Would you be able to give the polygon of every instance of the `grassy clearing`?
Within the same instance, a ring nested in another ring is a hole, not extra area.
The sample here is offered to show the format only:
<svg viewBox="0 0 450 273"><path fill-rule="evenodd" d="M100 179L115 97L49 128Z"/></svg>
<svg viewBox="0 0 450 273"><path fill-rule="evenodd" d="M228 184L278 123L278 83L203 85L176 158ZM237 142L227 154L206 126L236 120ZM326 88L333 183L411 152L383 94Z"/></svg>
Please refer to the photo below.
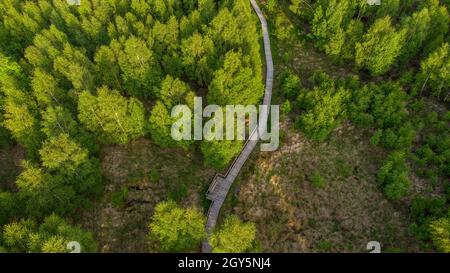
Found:
<svg viewBox="0 0 450 273"><path fill-rule="evenodd" d="M362 132L347 125L337 130L328 141L321 143L309 141L300 133L293 129L287 120L284 125L285 135L282 147L275 153L262 153L255 157L236 184L233 196L228 199L225 213L237 213L243 220L256 222L258 230L258 239L261 243L263 252L364 252L368 241L380 241L384 250L399 249L406 251L417 251L416 242L407 232L408 221L404 212L386 199L378 187L374 177L384 156L383 151L373 147Z"/></svg>
<svg viewBox="0 0 450 273"><path fill-rule="evenodd" d="M105 194L102 200L95 202L92 208L85 210L79 219L87 229L93 231L95 236L99 243L100 252L139 252L156 251L147 241L147 225L153 213L153 209L158 202L169 199L174 200L186 207L191 206L202 208L204 200L204 188L208 186L215 173L210 169L204 167L198 155L194 153L190 153L177 149L162 149L145 139L141 139L126 146L113 146L105 147L102 151L102 166L106 183Z"/></svg>

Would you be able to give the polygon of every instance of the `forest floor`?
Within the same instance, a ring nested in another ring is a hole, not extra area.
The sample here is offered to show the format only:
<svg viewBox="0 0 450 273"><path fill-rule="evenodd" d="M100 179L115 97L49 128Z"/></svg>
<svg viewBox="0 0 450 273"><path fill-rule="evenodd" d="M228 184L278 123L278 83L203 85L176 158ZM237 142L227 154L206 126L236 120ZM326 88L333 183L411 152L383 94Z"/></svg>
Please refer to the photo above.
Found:
<svg viewBox="0 0 450 273"><path fill-rule="evenodd" d="M221 215L236 214L243 220L257 223L257 237L263 252L364 252L369 241L381 242L383 250L418 251L416 242L408 233L407 212L388 201L380 190L375 180L376 174L384 158L384 151L372 146L364 133L348 124L338 128L329 140L321 143L310 141L293 127L288 119L282 123L283 132L282 145L279 150L273 153L261 153L253 157L236 183L228 198Z"/></svg>
<svg viewBox="0 0 450 273"><path fill-rule="evenodd" d="M204 193L215 173L212 169L205 168L201 159L194 153L189 153L179 149L164 149L152 144L149 140L141 139L124 146L110 146L103 149L101 154L103 173L106 186L103 198L92 205L90 209L85 209L79 218L85 228L93 233L99 245L99 252L141 252L156 251L155 247L149 244L147 237L148 231L147 227L150 221L155 205L159 202L171 199L176 201L185 207L196 207L202 210L208 206L204 197Z"/></svg>
<svg viewBox="0 0 450 273"><path fill-rule="evenodd" d="M25 151L19 144L14 146L0 149L0 190L9 191L16 191L15 181L17 177L20 173L22 169L21 167L21 163L25 158Z"/></svg>
<svg viewBox="0 0 450 273"><path fill-rule="evenodd" d="M281 128L282 136L280 149L272 153L261 153L253 155L233 187L221 212L221 218L232 213L239 215L242 220L254 222L258 226L257 238L263 252L365 252L367 243L371 241L377 241L381 243L383 251L419 251L418 243L408 232L409 223L406 208L402 203L393 204L387 200L376 182L376 174L386 157L385 151L370 144L370 135L347 124L337 129L328 140L321 142L310 141L293 126L294 113L290 118L285 116ZM275 52L275 69L278 76L287 69L298 75L304 83L317 70L324 71L336 78L352 75L352 67L344 68L333 64L321 53L301 37L285 9L277 8L269 17ZM274 103L283 103L282 98L278 97L279 81L275 80Z"/></svg>

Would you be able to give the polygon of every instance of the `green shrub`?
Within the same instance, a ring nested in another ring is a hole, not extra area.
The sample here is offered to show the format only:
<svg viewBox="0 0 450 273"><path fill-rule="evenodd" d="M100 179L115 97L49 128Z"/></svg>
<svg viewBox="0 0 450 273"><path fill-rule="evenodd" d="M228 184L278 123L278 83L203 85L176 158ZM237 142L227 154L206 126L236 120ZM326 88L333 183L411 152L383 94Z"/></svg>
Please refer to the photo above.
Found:
<svg viewBox="0 0 450 273"><path fill-rule="evenodd" d="M189 189L185 183L180 183L170 189L169 198L177 202L181 201L182 199L188 195L188 191Z"/></svg>
<svg viewBox="0 0 450 273"><path fill-rule="evenodd" d="M155 183L159 181L160 177L160 175L157 169L152 169L149 174L149 177L150 181Z"/></svg>
<svg viewBox="0 0 450 273"><path fill-rule="evenodd" d="M113 206L117 208L121 208L124 206L126 201L128 197L128 193L129 191L127 187L122 187L120 190L114 193L113 193L111 198Z"/></svg>
<svg viewBox="0 0 450 273"><path fill-rule="evenodd" d="M331 251L332 247L332 243L330 241L322 240L318 243L318 249L324 252L328 252Z"/></svg>
<svg viewBox="0 0 450 273"><path fill-rule="evenodd" d="M352 175L353 171L353 169L351 165L345 161L340 159L339 158L336 162L336 165L338 173L342 178L347 178Z"/></svg>
<svg viewBox="0 0 450 273"><path fill-rule="evenodd" d="M411 183L408 178L409 174L409 170L406 165L404 152L393 152L388 158L385 163L377 174L377 178L380 184L383 186L385 193L389 199L394 200L398 200L405 196L408 192L411 186Z"/></svg>
<svg viewBox="0 0 450 273"><path fill-rule="evenodd" d="M376 146L377 145L380 143L381 139L381 138L383 135L383 130L379 129L377 130L376 130L374 134L371 138L370 140L371 144Z"/></svg>
<svg viewBox="0 0 450 273"><path fill-rule="evenodd" d="M414 223L410 227L410 231L414 234L416 238L420 240L426 245L427 245L431 238L430 229L430 225L434 220L445 217L447 212L446 203L446 198L428 198L419 196L413 199L410 209L410 215L411 219Z"/></svg>
<svg viewBox="0 0 450 273"><path fill-rule="evenodd" d="M315 85L314 89L300 94L298 98L298 102L301 112L297 121L297 126L308 136L317 140L323 140L327 138L335 128L339 125L346 115L346 104L351 93L343 87L337 87L332 78L324 73L316 73L311 80Z"/></svg>
<svg viewBox="0 0 450 273"><path fill-rule="evenodd" d="M325 187L326 183L326 180L322 177L318 171L315 171L311 174L310 179L311 181L314 186L318 188L322 188Z"/></svg>
<svg viewBox="0 0 450 273"><path fill-rule="evenodd" d="M295 98L299 93L302 87L300 78L296 75L291 72L291 71L287 70L282 74L281 79L281 91L283 96L287 98Z"/></svg>
<svg viewBox="0 0 450 273"><path fill-rule="evenodd" d="M285 102L281 105L281 109L280 109L282 113L286 115L290 113L292 110L292 106L289 100L285 100Z"/></svg>

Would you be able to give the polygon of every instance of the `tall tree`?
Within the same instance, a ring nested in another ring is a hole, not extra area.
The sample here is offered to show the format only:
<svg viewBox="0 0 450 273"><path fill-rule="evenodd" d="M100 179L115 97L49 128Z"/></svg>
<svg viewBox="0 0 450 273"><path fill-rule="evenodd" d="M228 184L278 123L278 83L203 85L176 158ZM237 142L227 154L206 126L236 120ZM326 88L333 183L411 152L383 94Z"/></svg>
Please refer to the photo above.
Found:
<svg viewBox="0 0 450 273"><path fill-rule="evenodd" d="M417 78L417 82L422 93L426 89L431 90L431 95L440 99L447 101L450 95L450 81L448 80L450 77L450 48L448 43L444 43L441 47L431 54L430 53L429 57L421 62L421 70Z"/></svg>
<svg viewBox="0 0 450 273"><path fill-rule="evenodd" d="M173 122L169 112L164 104L159 101L157 101L155 105L152 109L149 119L149 130L151 135L154 142L160 146L165 147L171 147L175 145L175 141L171 138L171 129Z"/></svg>
<svg viewBox="0 0 450 273"><path fill-rule="evenodd" d="M171 16L167 23L163 23L156 21L154 25L152 30L152 34L154 39L154 43L153 47L161 63L165 73L170 74L177 77L181 76L182 70L181 59L179 55L180 42L179 31L179 24L177 19L175 16Z"/></svg>
<svg viewBox="0 0 450 273"><path fill-rule="evenodd" d="M83 128L75 119L71 112L67 109L60 106L54 107L47 107L45 111L41 112L42 119L41 126L41 131L49 138L53 138L58 136L62 134L66 134L88 149L91 153L95 153L98 149L98 144L94 140L92 136L86 132Z"/></svg>
<svg viewBox="0 0 450 273"><path fill-rule="evenodd" d="M34 220L23 220L6 225L1 235L4 249L8 252L20 252L37 253L41 252L54 253L65 253L69 252L68 243L72 241L76 241L80 243L82 253L97 252L97 245L93 238L91 233L84 231L78 227L69 225L66 221L56 215L52 215L44 219L43 223L39 225Z"/></svg>
<svg viewBox="0 0 450 273"><path fill-rule="evenodd" d="M355 11L352 5L351 1L345 0L341 1L332 0L324 2L322 5L317 6L314 13L314 18L312 21L312 34L317 41L320 47L324 49L326 53L335 59L339 59L340 54L345 43L345 29L350 19Z"/></svg>
<svg viewBox="0 0 450 273"><path fill-rule="evenodd" d="M107 46L101 46L97 51L95 55L95 64L96 72L99 78L100 82L104 85L117 89L121 89L122 84L121 77L121 72L117 58L117 55L111 47Z"/></svg>
<svg viewBox="0 0 450 273"><path fill-rule="evenodd" d="M14 139L26 148L33 155L39 147L42 136L39 130L40 123L38 114L36 111L36 104L31 95L25 90L28 83L26 77L21 68L17 63L0 54L0 98L2 105L1 114L2 124L11 134Z"/></svg>
<svg viewBox="0 0 450 273"><path fill-rule="evenodd" d="M0 14L5 37L7 39L8 43L4 45L8 51L15 55L19 55L22 49L27 47L32 41L35 33L37 33L46 26L49 18L49 3L46 1L37 2L31 1L5 0L0 3Z"/></svg>
<svg viewBox="0 0 450 273"><path fill-rule="evenodd" d="M207 36L203 36L199 33L195 33L195 34L188 38L182 41L182 60L186 74L190 77L191 80L196 80L198 84L204 85L210 82L210 78L212 73L211 68L214 67L215 52L214 48L214 44L211 39Z"/></svg>
<svg viewBox="0 0 450 273"><path fill-rule="evenodd" d="M251 68L244 65L242 60L246 58L242 54L230 51L226 54L223 67L215 72L212 82L209 86L208 99L208 103L215 104L223 106L228 105L256 105L262 96L264 91L264 87L259 77L256 76Z"/></svg>
<svg viewBox="0 0 450 273"><path fill-rule="evenodd" d="M148 97L153 95L160 80L160 68L156 61L156 58L145 42L137 37L130 37L121 45L115 41L112 42L111 47L115 50L121 71L121 74L125 89L127 93L132 96L144 97Z"/></svg>
<svg viewBox="0 0 450 273"><path fill-rule="evenodd" d="M144 135L145 118L143 105L140 101L134 98L127 99L121 96L117 91L111 90L105 87L97 89L96 97L87 91L82 92L79 97L78 112L78 116L81 123L90 131L96 134L100 142L107 143L127 144L130 141Z"/></svg>
<svg viewBox="0 0 450 273"><path fill-rule="evenodd" d="M351 94L343 87L336 87L334 81L327 75L323 73L320 73L314 76L320 79L318 84L310 92L303 92L299 95L298 100L299 105L302 112L297 122L298 126L309 136L315 139L322 140L328 137L331 132L339 125L346 111L345 104Z"/></svg>
<svg viewBox="0 0 450 273"><path fill-rule="evenodd" d="M59 136L61 134L68 134L72 136L75 136L78 129L77 127L78 125L76 121L72 117L71 113L66 109L60 106L54 107L48 107L42 114L42 130L47 137L50 138Z"/></svg>
<svg viewBox="0 0 450 273"><path fill-rule="evenodd" d="M12 218L20 216L22 210L18 209L20 208L20 201L17 197L17 195L10 192L4 192L0 191L0 226L7 224Z"/></svg>
<svg viewBox="0 0 450 273"><path fill-rule="evenodd" d="M37 68L38 67L43 69L47 72L50 72L53 68L53 64L56 58L61 55L63 51L65 46L68 42L68 38L66 34L58 29L55 25L51 25L48 29L45 29L36 35L33 40L33 44L25 49L25 57L30 64Z"/></svg>
<svg viewBox="0 0 450 273"><path fill-rule="evenodd" d="M212 39L219 53L221 54L225 53L231 49L242 44L243 42L243 36L236 34L240 33L238 23L236 19L233 15L228 8L222 8L216 16L211 22L208 34Z"/></svg>
<svg viewBox="0 0 450 273"><path fill-rule="evenodd" d="M407 30L405 41L402 49L400 58L403 63L410 61L414 56L420 52L424 45L424 43L428 37L431 25L431 17L428 8L424 8L420 11L413 13L412 17L405 17L402 22L402 27Z"/></svg>
<svg viewBox="0 0 450 273"><path fill-rule="evenodd" d="M201 144L201 151L204 157L204 161L206 165L214 168L218 170L223 170L231 161L241 150L243 145L242 141L221 140L217 140L209 141L204 140Z"/></svg>
<svg viewBox="0 0 450 273"><path fill-rule="evenodd" d="M79 50L75 48L69 44L66 44L63 51L61 55L55 59L54 64L54 69L68 80L69 80L74 88L79 91L84 90L92 90L95 84L94 71L94 66L84 52Z"/></svg>
<svg viewBox="0 0 450 273"><path fill-rule="evenodd" d="M25 199L27 214L34 217L41 217L51 212L56 212L61 215L73 212L77 207L85 205L88 198L93 197L98 195L101 189L101 184L100 163L95 159L89 158L87 150L82 148L65 134L62 134L43 143L43 146L39 152L41 156L42 167L27 161L23 163L23 171L19 176L16 183L20 190L19 194Z"/></svg>
<svg viewBox="0 0 450 273"><path fill-rule="evenodd" d="M187 104L193 108L193 101L195 94L186 83L176 78L174 78L168 75L163 82L157 96L164 104L168 109L172 109L174 106L182 104Z"/></svg>
<svg viewBox="0 0 450 273"><path fill-rule="evenodd" d="M364 36L362 42L356 44L356 62L359 67L365 67L374 75L381 75L388 71L392 66L400 53L404 40L406 30L396 31L392 25L390 16L386 16L385 18L379 19L371 26L369 30Z"/></svg>
<svg viewBox="0 0 450 273"><path fill-rule="evenodd" d="M71 213L80 205L80 201L85 201L76 198L75 190L70 186L65 183L67 183L62 176L56 175L52 175L42 168L30 162L23 162L23 171L17 178L16 183L19 189L19 195L25 205L25 214L34 218L41 218L51 213L57 213L61 215Z"/></svg>
<svg viewBox="0 0 450 273"><path fill-rule="evenodd" d="M209 240L214 253L242 253L250 250L254 243L256 235L256 226L252 223L242 223L236 215L232 215L227 217L224 222L222 226L218 229L214 231Z"/></svg>
<svg viewBox="0 0 450 273"><path fill-rule="evenodd" d="M60 105L64 103L67 95L64 92L58 85L58 81L50 74L46 72L39 68L34 71L32 81L32 85L33 93L37 101L43 109L47 106L56 105Z"/></svg>
<svg viewBox="0 0 450 273"><path fill-rule="evenodd" d="M35 113L31 112L28 106L24 105L20 105L13 103L7 103L5 107L5 112L4 116L5 118L4 125L11 133L13 137L31 153L35 152L39 147L42 139L42 135L40 131L40 123L38 118Z"/></svg>
<svg viewBox="0 0 450 273"><path fill-rule="evenodd" d="M160 202L155 208L155 212L149 225L149 236L152 241L156 241L159 245L160 250L165 251L174 251L172 252L187 251L193 249L200 244L201 240L206 237L205 224L206 220L202 213L196 209L190 208L186 209L179 207L174 201Z"/></svg>
<svg viewBox="0 0 450 273"><path fill-rule="evenodd" d="M448 42L448 36L450 21L449 6L441 3L441 1L437 0L425 0L420 3L420 6L428 9L431 19L431 25L428 32L427 43L424 48L424 54L422 55L427 55L436 50L440 47L443 43Z"/></svg>
<svg viewBox="0 0 450 273"><path fill-rule="evenodd" d="M86 161L88 157L88 151L82 148L76 143L70 139L69 135L65 134L60 134L59 136L52 138L44 143L43 148L39 151L42 161L42 165L49 170L58 170L67 173L72 173L78 169L80 165Z"/></svg>
<svg viewBox="0 0 450 273"><path fill-rule="evenodd" d="M172 125L177 120L171 116L171 111L175 105L187 105L192 111L195 94L189 87L187 84L178 79L175 79L168 75L163 82L161 88L158 92L158 98L161 99L157 101L151 112L149 120L149 129L153 140L159 145L165 147L170 147L179 146L187 149L192 143L191 141L175 141L171 134Z"/></svg>

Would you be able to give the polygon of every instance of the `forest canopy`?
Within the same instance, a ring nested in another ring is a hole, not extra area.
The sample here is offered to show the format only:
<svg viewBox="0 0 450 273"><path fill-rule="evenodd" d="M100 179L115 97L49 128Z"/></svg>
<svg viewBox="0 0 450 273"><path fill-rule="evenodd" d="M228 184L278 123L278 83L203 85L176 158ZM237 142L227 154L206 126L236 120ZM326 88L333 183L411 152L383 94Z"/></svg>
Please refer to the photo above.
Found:
<svg viewBox="0 0 450 273"><path fill-rule="evenodd" d="M161 147L177 147L194 150L206 145L172 141L169 128L174 121L170 116L171 108L178 104L190 104L194 96L204 96L208 102L222 104L232 103L253 104L259 101L263 93L260 35L256 18L248 1L181 0L83 0L79 6L58 0L23 1L19 0L5 0L0 2L0 146L19 145L27 151L14 191L0 192L0 225L8 225L0 242L3 251L51 251L59 248L66 237L57 233L43 236L43 243L31 249L17 249L15 245L21 243L11 241L8 230L20 229L29 234L21 239L28 240L40 233L39 223L53 213L69 217L79 208L88 205L90 200L101 195L103 185L99 158L101 147L112 144L125 145L139 138L148 138ZM208 145L204 149L204 162L218 168L224 167L239 151L235 145Z"/></svg>

